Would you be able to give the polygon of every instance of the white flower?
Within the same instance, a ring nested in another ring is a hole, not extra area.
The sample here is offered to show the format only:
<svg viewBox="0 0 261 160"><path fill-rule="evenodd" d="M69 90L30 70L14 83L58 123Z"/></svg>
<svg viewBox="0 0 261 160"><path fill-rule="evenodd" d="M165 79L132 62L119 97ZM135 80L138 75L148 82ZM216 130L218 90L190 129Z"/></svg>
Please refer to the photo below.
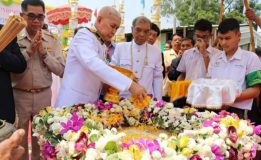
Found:
<svg viewBox="0 0 261 160"><path fill-rule="evenodd" d="M168 138L168 135L164 133L160 133L159 136L160 139L165 140Z"/></svg>
<svg viewBox="0 0 261 160"><path fill-rule="evenodd" d="M153 159L161 159L162 157L160 152L158 151L153 151L152 154Z"/></svg>
<svg viewBox="0 0 261 160"><path fill-rule="evenodd" d="M85 160L95 160L99 158L98 154L96 150L92 148L89 148L86 153L86 157Z"/></svg>
<svg viewBox="0 0 261 160"><path fill-rule="evenodd" d="M149 150L147 150L143 153L142 158L141 160L151 160L151 157L149 152L147 151Z"/></svg>
<svg viewBox="0 0 261 160"><path fill-rule="evenodd" d="M205 145L201 147L199 151L199 155L202 155L204 157L212 157L213 154L211 150L210 146L207 146Z"/></svg>
<svg viewBox="0 0 261 160"><path fill-rule="evenodd" d="M61 127L60 123L52 123L54 124L50 125L50 130L51 130L55 133L53 134L57 134L56 135L60 133Z"/></svg>
<svg viewBox="0 0 261 160"><path fill-rule="evenodd" d="M205 128L201 128L199 131L199 134L212 134L213 132L213 128L211 127L203 127Z"/></svg>
<svg viewBox="0 0 261 160"><path fill-rule="evenodd" d="M127 150L123 150L125 151L118 153L118 156L120 160L133 160L132 156Z"/></svg>

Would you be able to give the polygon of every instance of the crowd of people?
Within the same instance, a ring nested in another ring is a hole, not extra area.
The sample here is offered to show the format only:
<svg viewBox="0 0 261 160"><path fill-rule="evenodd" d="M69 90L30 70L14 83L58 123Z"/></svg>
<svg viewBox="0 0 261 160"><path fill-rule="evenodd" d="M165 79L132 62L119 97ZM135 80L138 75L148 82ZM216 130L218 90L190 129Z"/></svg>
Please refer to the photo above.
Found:
<svg viewBox="0 0 261 160"><path fill-rule="evenodd" d="M162 100L164 81L194 80L200 78L214 78L235 80L243 91L230 106L227 110L238 114L240 118L247 118L247 111L251 111L254 99L260 95L261 73L261 61L255 53L241 49L239 43L241 36L239 22L233 18L224 19L219 25L217 33L219 48L213 47L210 41L212 37L212 23L205 19L198 20L195 24L193 37L183 37L178 34L173 34L171 42L167 41L164 53L154 44L160 34L160 28L144 16L136 17L132 23L132 41L115 44L112 39L121 23L121 15L113 7L104 7L100 10L93 28L79 28L70 46L68 55L66 59L60 44L48 31L42 29L44 24L45 14L45 3L41 0L24 0L21 5L21 15L27 22L27 28L0 53L0 93L1 97L0 106L0 119L12 124L17 123L18 130L9 138L0 143L0 157L7 159L27 159L28 155L23 152L28 150L28 135L28 121L43 108L51 105L51 97L52 73L63 78L59 94L54 107L62 107L77 104L92 103L99 99L102 95L103 84L107 84L120 90L120 96L128 99L131 95L141 101L149 94L158 100ZM136 77L137 81L132 80L119 72L111 68L108 64L122 67L131 70ZM32 160L40 159L40 149L37 143L37 138L32 138ZM261 20L249 8L246 12L246 16L261 26ZM254 103L257 107L259 102Z"/></svg>

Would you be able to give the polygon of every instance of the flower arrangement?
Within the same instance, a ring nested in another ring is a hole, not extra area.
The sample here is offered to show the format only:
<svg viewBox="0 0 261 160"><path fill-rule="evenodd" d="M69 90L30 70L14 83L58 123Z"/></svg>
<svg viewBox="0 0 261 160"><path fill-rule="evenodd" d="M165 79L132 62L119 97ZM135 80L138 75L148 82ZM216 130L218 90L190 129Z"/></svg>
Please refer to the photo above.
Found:
<svg viewBox="0 0 261 160"><path fill-rule="evenodd" d="M193 108L184 108L186 109L175 108L172 104L161 101L155 101L151 100L149 106L145 108L136 108L130 101L125 99L116 104L99 101L93 104L69 106L62 109L48 107L40 111L33 119L33 128L34 136L39 137L39 142L42 152L41 157L48 159L67 159L90 160L97 160L101 159L110 160L132 160L148 160L167 159L184 160L188 159L193 160L202 160L245 159L253 159L257 150L260 149L259 142L260 142L261 126L254 126L248 121L239 119L236 115L223 111L218 114L211 112L199 112ZM132 127L137 128L142 125L151 126L166 131L154 136L148 137L141 134L137 137L132 137L128 134L124 132L124 128ZM129 140L125 138L129 136Z"/></svg>

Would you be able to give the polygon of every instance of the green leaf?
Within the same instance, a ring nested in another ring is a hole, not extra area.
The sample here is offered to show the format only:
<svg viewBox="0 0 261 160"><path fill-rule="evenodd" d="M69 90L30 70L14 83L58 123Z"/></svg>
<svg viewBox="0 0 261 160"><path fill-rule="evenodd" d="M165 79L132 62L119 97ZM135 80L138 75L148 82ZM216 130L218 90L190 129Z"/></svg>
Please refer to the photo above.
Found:
<svg viewBox="0 0 261 160"><path fill-rule="evenodd" d="M116 142L114 141L110 141L106 144L105 148L104 148L107 153L107 154L111 154L116 153L118 149L117 146Z"/></svg>
<svg viewBox="0 0 261 160"><path fill-rule="evenodd" d="M118 154L113 154L109 156L104 160L119 160L119 158Z"/></svg>
<svg viewBox="0 0 261 160"><path fill-rule="evenodd" d="M94 135L90 136L89 141L92 142L96 142L99 138L100 137L96 134L92 134Z"/></svg>

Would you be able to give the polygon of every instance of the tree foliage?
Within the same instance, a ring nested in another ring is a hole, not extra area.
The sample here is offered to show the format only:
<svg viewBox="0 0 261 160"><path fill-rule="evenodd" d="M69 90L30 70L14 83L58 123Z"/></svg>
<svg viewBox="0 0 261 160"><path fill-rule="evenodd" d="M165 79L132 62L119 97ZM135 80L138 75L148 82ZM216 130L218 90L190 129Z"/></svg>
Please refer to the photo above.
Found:
<svg viewBox="0 0 261 160"><path fill-rule="evenodd" d="M175 15L182 25L192 25L198 20L202 18L207 19L213 23L214 24L218 24L219 16L220 4L220 0L162 0L162 5L161 14L165 16L170 17ZM243 0L224 0L224 9L223 18L233 17L240 21L241 23L246 21L246 19L243 12L244 11L244 7ZM258 0L249 0L249 3L250 7L254 9L257 15L261 15L261 4L258 4Z"/></svg>

